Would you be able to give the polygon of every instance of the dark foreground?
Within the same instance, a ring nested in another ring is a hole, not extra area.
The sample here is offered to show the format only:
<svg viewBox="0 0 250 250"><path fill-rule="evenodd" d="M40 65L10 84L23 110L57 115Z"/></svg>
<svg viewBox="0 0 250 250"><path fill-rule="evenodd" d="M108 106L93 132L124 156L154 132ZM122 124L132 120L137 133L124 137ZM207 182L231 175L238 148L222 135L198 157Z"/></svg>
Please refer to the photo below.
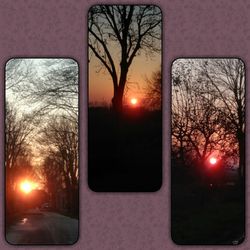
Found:
<svg viewBox="0 0 250 250"><path fill-rule="evenodd" d="M172 171L171 210L171 234L174 242L181 245L237 245L244 241L245 229L245 195L244 188L238 183L226 182L219 186L213 186L197 184L191 177L187 178L186 177L182 178L178 172Z"/></svg>
<svg viewBox="0 0 250 250"><path fill-rule="evenodd" d="M17 245L22 244L42 245L59 244L73 244L77 241L78 237L78 220L67 217L53 212L41 211L37 209L33 209L24 214L18 221L9 227L6 232L6 240L11 244Z"/></svg>
<svg viewBox="0 0 250 250"><path fill-rule="evenodd" d="M159 189L161 185L162 171L162 117L160 111L147 111L139 109L128 109L119 117L110 110L106 108L89 108L88 135L88 183L92 190L97 191L155 191Z"/></svg>

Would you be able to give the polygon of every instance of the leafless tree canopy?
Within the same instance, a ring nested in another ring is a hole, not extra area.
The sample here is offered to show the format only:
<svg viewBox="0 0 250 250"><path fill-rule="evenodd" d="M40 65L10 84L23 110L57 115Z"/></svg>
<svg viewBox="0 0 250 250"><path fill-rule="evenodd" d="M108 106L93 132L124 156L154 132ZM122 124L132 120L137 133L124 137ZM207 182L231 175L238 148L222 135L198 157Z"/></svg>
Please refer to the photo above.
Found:
<svg viewBox="0 0 250 250"><path fill-rule="evenodd" d="M161 109L162 93L162 77L160 69L159 71L153 72L151 78L146 78L146 84L147 82L146 90L146 94L145 98L146 102L146 106L151 109Z"/></svg>
<svg viewBox="0 0 250 250"><path fill-rule="evenodd" d="M185 59L177 60L173 66L172 73L172 143L173 149L184 161L184 156L191 155L204 161L212 153L216 151L220 151L220 155L233 157L238 159L241 171L244 167L245 163L245 156L244 152L245 142L245 72L244 65L241 60L237 59Z"/></svg>
<svg viewBox="0 0 250 250"><path fill-rule="evenodd" d="M6 86L12 87L12 91L19 94L21 98L25 100L34 106L38 106L37 111L39 115L46 114L52 111L55 112L62 112L66 113L71 116L77 116L78 112L78 66L74 60L68 59L48 59L41 62L41 68L44 68L44 72L39 74L33 65L33 72L30 66L25 67L19 74L15 73L15 80L12 85L7 81L8 84ZM23 71L31 71L30 75L26 78L24 82L20 82L17 80L20 76ZM19 59L25 62L25 59Z"/></svg>
<svg viewBox="0 0 250 250"><path fill-rule="evenodd" d="M99 5L91 8L89 12L89 25L88 23L89 36L88 45L90 49L90 59L93 54L110 74L112 78L114 91L114 96L112 100L115 109L121 109L123 95L129 69L134 59L139 53L144 52L151 56L155 52L159 52L161 48L160 47L161 31L160 27L161 23L161 12L158 7L151 5L143 5L139 6L127 5Z"/></svg>
<svg viewBox="0 0 250 250"><path fill-rule="evenodd" d="M12 89L17 87L18 85L25 84L26 81L27 83L27 80L34 76L34 72L32 72L31 67L32 63L24 60L22 59L12 59L7 62L5 72L6 90Z"/></svg>
<svg viewBox="0 0 250 250"><path fill-rule="evenodd" d="M43 168L43 173L45 176L46 185L49 191L52 195L61 190L65 189L67 194L69 203L70 209L73 209L74 205L73 194L76 194L78 189L78 184L79 178L78 173L79 169L78 148L78 129L77 124L64 117L53 117L40 132L40 136L38 138L39 143L44 146L45 155L46 155Z"/></svg>
<svg viewBox="0 0 250 250"><path fill-rule="evenodd" d="M11 169L14 167L17 160L18 156L23 156L27 154L28 148L28 144L27 140L29 135L30 135L34 128L33 127L30 123L30 120L25 116L18 117L17 112L14 107L10 106L7 102L6 107L6 119L5 124L6 124L5 128L6 142L6 156L5 154L6 162L6 167L7 169Z"/></svg>
<svg viewBox="0 0 250 250"><path fill-rule="evenodd" d="M44 180L46 189L53 198L59 190L67 190L68 194L68 210L73 213L77 210L78 174L78 66L75 61L68 59L12 59L6 66L6 111L5 130L6 134L5 153L6 177L7 179L6 186L8 190L13 190L18 181L16 176L20 178L32 173L32 179L36 178L33 170L33 165L36 161L37 176L40 175Z"/></svg>
<svg viewBox="0 0 250 250"><path fill-rule="evenodd" d="M5 129L5 171L6 195L8 199L6 203L7 205L8 213L12 213L14 211L12 199L13 199L13 192L15 192L20 179L23 177L27 178L31 177L37 180L38 178L33 167L32 162L30 155L31 155L29 139L33 131L34 127L30 123L30 119L24 115L22 116L18 115L17 110L11 104L7 103L6 104Z"/></svg>

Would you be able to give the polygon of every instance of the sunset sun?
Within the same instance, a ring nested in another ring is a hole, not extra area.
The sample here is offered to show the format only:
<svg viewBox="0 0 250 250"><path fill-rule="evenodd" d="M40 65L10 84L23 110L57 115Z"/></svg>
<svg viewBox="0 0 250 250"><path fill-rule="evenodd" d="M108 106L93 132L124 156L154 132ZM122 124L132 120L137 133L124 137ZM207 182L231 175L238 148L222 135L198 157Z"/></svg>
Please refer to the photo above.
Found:
<svg viewBox="0 0 250 250"><path fill-rule="evenodd" d="M210 158L209 162L213 165L217 163L217 159L215 157L211 157L213 158Z"/></svg>
<svg viewBox="0 0 250 250"><path fill-rule="evenodd" d="M138 102L137 98L131 98L130 103L131 101L131 104L135 106Z"/></svg>
<svg viewBox="0 0 250 250"><path fill-rule="evenodd" d="M34 184L28 181L25 181L21 183L20 186L20 187L23 192L27 194L31 192L33 190L34 186Z"/></svg>

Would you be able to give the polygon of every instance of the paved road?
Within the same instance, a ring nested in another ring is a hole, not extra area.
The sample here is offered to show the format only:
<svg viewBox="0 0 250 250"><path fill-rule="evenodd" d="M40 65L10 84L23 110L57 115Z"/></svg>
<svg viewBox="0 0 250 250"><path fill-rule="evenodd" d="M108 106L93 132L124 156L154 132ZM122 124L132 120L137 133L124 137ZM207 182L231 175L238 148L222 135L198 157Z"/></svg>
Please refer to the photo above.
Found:
<svg viewBox="0 0 250 250"><path fill-rule="evenodd" d="M8 229L6 236L6 240L11 244L72 244L76 242L78 237L78 220L67 217L56 213L50 212L45 212L37 210L32 210L25 214L22 219Z"/></svg>

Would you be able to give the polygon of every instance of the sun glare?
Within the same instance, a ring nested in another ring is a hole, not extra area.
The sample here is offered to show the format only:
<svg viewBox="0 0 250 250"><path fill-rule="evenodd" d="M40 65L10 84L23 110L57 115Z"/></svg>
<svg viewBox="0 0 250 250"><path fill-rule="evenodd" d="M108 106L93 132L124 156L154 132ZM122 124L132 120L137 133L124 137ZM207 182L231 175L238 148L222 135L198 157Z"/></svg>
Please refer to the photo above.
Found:
<svg viewBox="0 0 250 250"><path fill-rule="evenodd" d="M130 101L132 105L136 105L138 102L138 100L136 98L132 98Z"/></svg>
<svg viewBox="0 0 250 250"><path fill-rule="evenodd" d="M28 181L25 181L21 183L20 187L23 192L27 194L31 192L34 188L34 184L32 182Z"/></svg>
<svg viewBox="0 0 250 250"><path fill-rule="evenodd" d="M209 162L211 162L209 163L213 165L217 163L217 159L215 157L211 157L213 158L210 158Z"/></svg>

